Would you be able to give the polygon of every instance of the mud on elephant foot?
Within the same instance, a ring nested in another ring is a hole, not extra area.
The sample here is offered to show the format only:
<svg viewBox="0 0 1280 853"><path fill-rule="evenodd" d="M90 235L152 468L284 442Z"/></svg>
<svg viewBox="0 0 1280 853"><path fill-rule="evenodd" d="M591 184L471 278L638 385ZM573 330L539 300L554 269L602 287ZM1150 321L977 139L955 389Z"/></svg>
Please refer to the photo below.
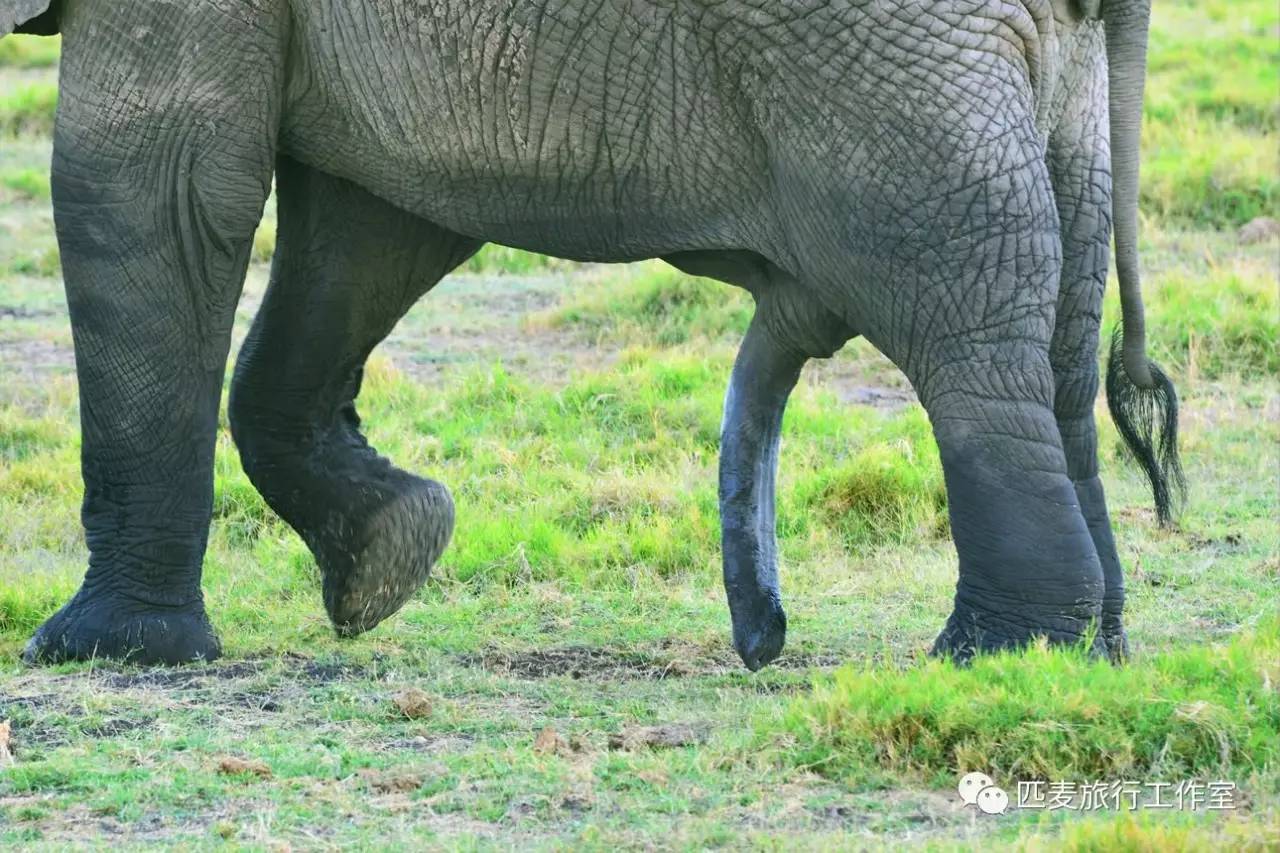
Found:
<svg viewBox="0 0 1280 853"><path fill-rule="evenodd" d="M205 613L202 599L198 594L186 603L169 606L142 602L122 595L87 592L84 588L40 627L24 649L23 658L27 664L52 663L108 658L144 665L188 663L201 660L212 661L221 655L220 643Z"/></svg>
<svg viewBox="0 0 1280 853"><path fill-rule="evenodd" d="M398 610L424 585L435 563L449 542L454 522L454 505L444 485L391 468L389 480L375 486L352 484L359 493L360 511L333 515L318 529L303 535L315 555L322 574L324 603L339 636L353 637L371 629Z"/></svg>

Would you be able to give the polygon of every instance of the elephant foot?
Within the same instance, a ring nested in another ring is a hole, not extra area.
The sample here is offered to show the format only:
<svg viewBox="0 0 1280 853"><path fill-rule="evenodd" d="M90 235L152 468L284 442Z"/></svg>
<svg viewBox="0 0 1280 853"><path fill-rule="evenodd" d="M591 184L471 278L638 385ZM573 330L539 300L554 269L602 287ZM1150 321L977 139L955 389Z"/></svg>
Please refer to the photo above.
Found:
<svg viewBox="0 0 1280 853"><path fill-rule="evenodd" d="M1127 634L1123 626L1121 617L1117 614L1108 614L1104 612L1101 623L1100 638L1105 650L1106 658L1115 664L1121 664L1128 660L1130 653Z"/></svg>
<svg viewBox="0 0 1280 853"><path fill-rule="evenodd" d="M28 665L107 658L145 665L164 664L172 665L217 659L221 652L220 643L205 613L202 600L198 597L190 604L172 607L145 604L123 597L107 595L87 595L83 589L42 625L25 647L22 657Z"/></svg>
<svg viewBox="0 0 1280 853"><path fill-rule="evenodd" d="M394 470L394 484L381 501L357 516L359 520L339 515L320 536L308 537L322 573L324 603L338 635L351 638L369 630L401 608L425 583L435 563L449 542L454 522L454 505L445 485ZM385 483L379 485L379 491L388 489Z"/></svg>
<svg viewBox="0 0 1280 853"><path fill-rule="evenodd" d="M965 604L958 598L955 608L930 651L931 656L947 658L960 665L968 664L976 654L1020 650L1043 636L1052 645L1070 646L1079 644L1086 637L1094 618L1089 612L1044 613L1032 619L1021 615L1016 618ZM1093 656L1109 656L1109 648L1100 632L1095 636L1090 651ZM1089 611L1087 604L1078 610Z"/></svg>
<svg viewBox="0 0 1280 853"><path fill-rule="evenodd" d="M770 596L763 599L751 615L736 619L737 609L732 609L735 614L733 635L735 648L747 668L754 672L775 660L784 648L787 622L782 604L776 597Z"/></svg>

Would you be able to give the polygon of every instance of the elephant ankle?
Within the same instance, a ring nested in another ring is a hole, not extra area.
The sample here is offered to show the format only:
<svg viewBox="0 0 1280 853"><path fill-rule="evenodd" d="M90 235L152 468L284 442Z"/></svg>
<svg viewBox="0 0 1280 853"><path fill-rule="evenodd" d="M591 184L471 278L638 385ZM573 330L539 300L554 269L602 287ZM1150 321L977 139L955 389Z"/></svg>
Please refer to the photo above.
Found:
<svg viewBox="0 0 1280 853"><path fill-rule="evenodd" d="M1122 613L1123 603L1117 606L1104 602L1100 625L1099 636L1104 646L1107 659L1114 663L1123 663L1129 658L1130 650L1126 631L1123 624Z"/></svg>
<svg viewBox="0 0 1280 853"><path fill-rule="evenodd" d="M321 571L325 606L338 634L351 637L367 631L398 610L423 585L451 536L454 520L453 500L444 485L400 470L370 447L359 431L359 417L350 401L337 408L324 430L310 428L296 417L286 422L278 411L252 407L245 392L240 393L233 428L246 473L272 509L294 528L310 548Z"/></svg>
<svg viewBox="0 0 1280 853"><path fill-rule="evenodd" d="M96 602L108 602L123 615L171 612L176 613L203 612L204 603L199 566L179 574L172 571L148 573L145 568L135 569L97 564L90 567L80 589L72 600L86 606L99 606Z"/></svg>
<svg viewBox="0 0 1280 853"><path fill-rule="evenodd" d="M1101 617L1101 600L1085 598L1064 606L1041 605L1029 608L1024 600L1009 599L1004 606L990 600L990 596L979 598L968 594L962 589L957 592L954 610L933 645L930 655L947 657L958 663L966 663L976 654L1021 649L1043 637L1052 645L1079 645L1090 636ZM1104 651L1097 637L1094 650L1100 654Z"/></svg>
<svg viewBox="0 0 1280 853"><path fill-rule="evenodd" d="M23 660L30 664L53 663L107 658L141 664L179 664L202 660L209 661L221 656L220 643L206 614L201 596L179 605L169 603L153 604L141 598L120 593L106 594L85 587L38 629L24 649Z"/></svg>

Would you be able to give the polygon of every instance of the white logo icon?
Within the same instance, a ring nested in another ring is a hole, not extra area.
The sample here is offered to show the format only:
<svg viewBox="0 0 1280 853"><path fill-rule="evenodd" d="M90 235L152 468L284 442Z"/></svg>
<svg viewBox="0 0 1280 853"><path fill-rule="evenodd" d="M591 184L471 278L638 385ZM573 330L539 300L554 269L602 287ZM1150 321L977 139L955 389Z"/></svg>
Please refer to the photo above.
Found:
<svg viewBox="0 0 1280 853"><path fill-rule="evenodd" d="M981 791L994 785L993 781L987 774L979 772L971 772L964 776L960 781L958 789L961 798L965 805L972 805L976 804Z"/></svg>
<svg viewBox="0 0 1280 853"><path fill-rule="evenodd" d="M1009 796L1004 790L993 785L985 788L979 793L977 803L979 809L984 813L990 815L1002 814L1007 810L1009 803Z"/></svg>
<svg viewBox="0 0 1280 853"><path fill-rule="evenodd" d="M984 813L990 815L1002 814L1007 810L1009 803L1009 796L1004 790L996 786L990 776L981 772L970 772L961 778L958 788L959 795L966 806L975 805Z"/></svg>

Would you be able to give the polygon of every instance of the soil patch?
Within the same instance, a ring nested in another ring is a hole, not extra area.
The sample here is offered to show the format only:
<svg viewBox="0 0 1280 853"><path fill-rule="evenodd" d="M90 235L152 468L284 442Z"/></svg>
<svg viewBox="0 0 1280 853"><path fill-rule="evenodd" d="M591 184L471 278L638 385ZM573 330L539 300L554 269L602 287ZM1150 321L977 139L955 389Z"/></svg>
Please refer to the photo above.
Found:
<svg viewBox="0 0 1280 853"><path fill-rule="evenodd" d="M556 648L518 651L487 649L478 653L460 656L460 661L467 666L528 680L539 680L554 677L566 677L576 680L659 680L684 677L713 676L747 672L737 658L700 652L658 655L644 652L580 646L568 646ZM838 655L817 653L785 654L771 666L776 669L788 671L835 667L844 661Z"/></svg>
<svg viewBox="0 0 1280 853"><path fill-rule="evenodd" d="M104 673L96 678L99 685L111 689L135 689L186 690L207 687L217 682L248 678L265 673L278 673L287 680L314 685L366 676L364 669L353 665L318 662L299 656L287 656L279 659L257 659L169 668L144 669ZM244 695L264 699L264 693ZM83 676L68 676L77 680Z"/></svg>

